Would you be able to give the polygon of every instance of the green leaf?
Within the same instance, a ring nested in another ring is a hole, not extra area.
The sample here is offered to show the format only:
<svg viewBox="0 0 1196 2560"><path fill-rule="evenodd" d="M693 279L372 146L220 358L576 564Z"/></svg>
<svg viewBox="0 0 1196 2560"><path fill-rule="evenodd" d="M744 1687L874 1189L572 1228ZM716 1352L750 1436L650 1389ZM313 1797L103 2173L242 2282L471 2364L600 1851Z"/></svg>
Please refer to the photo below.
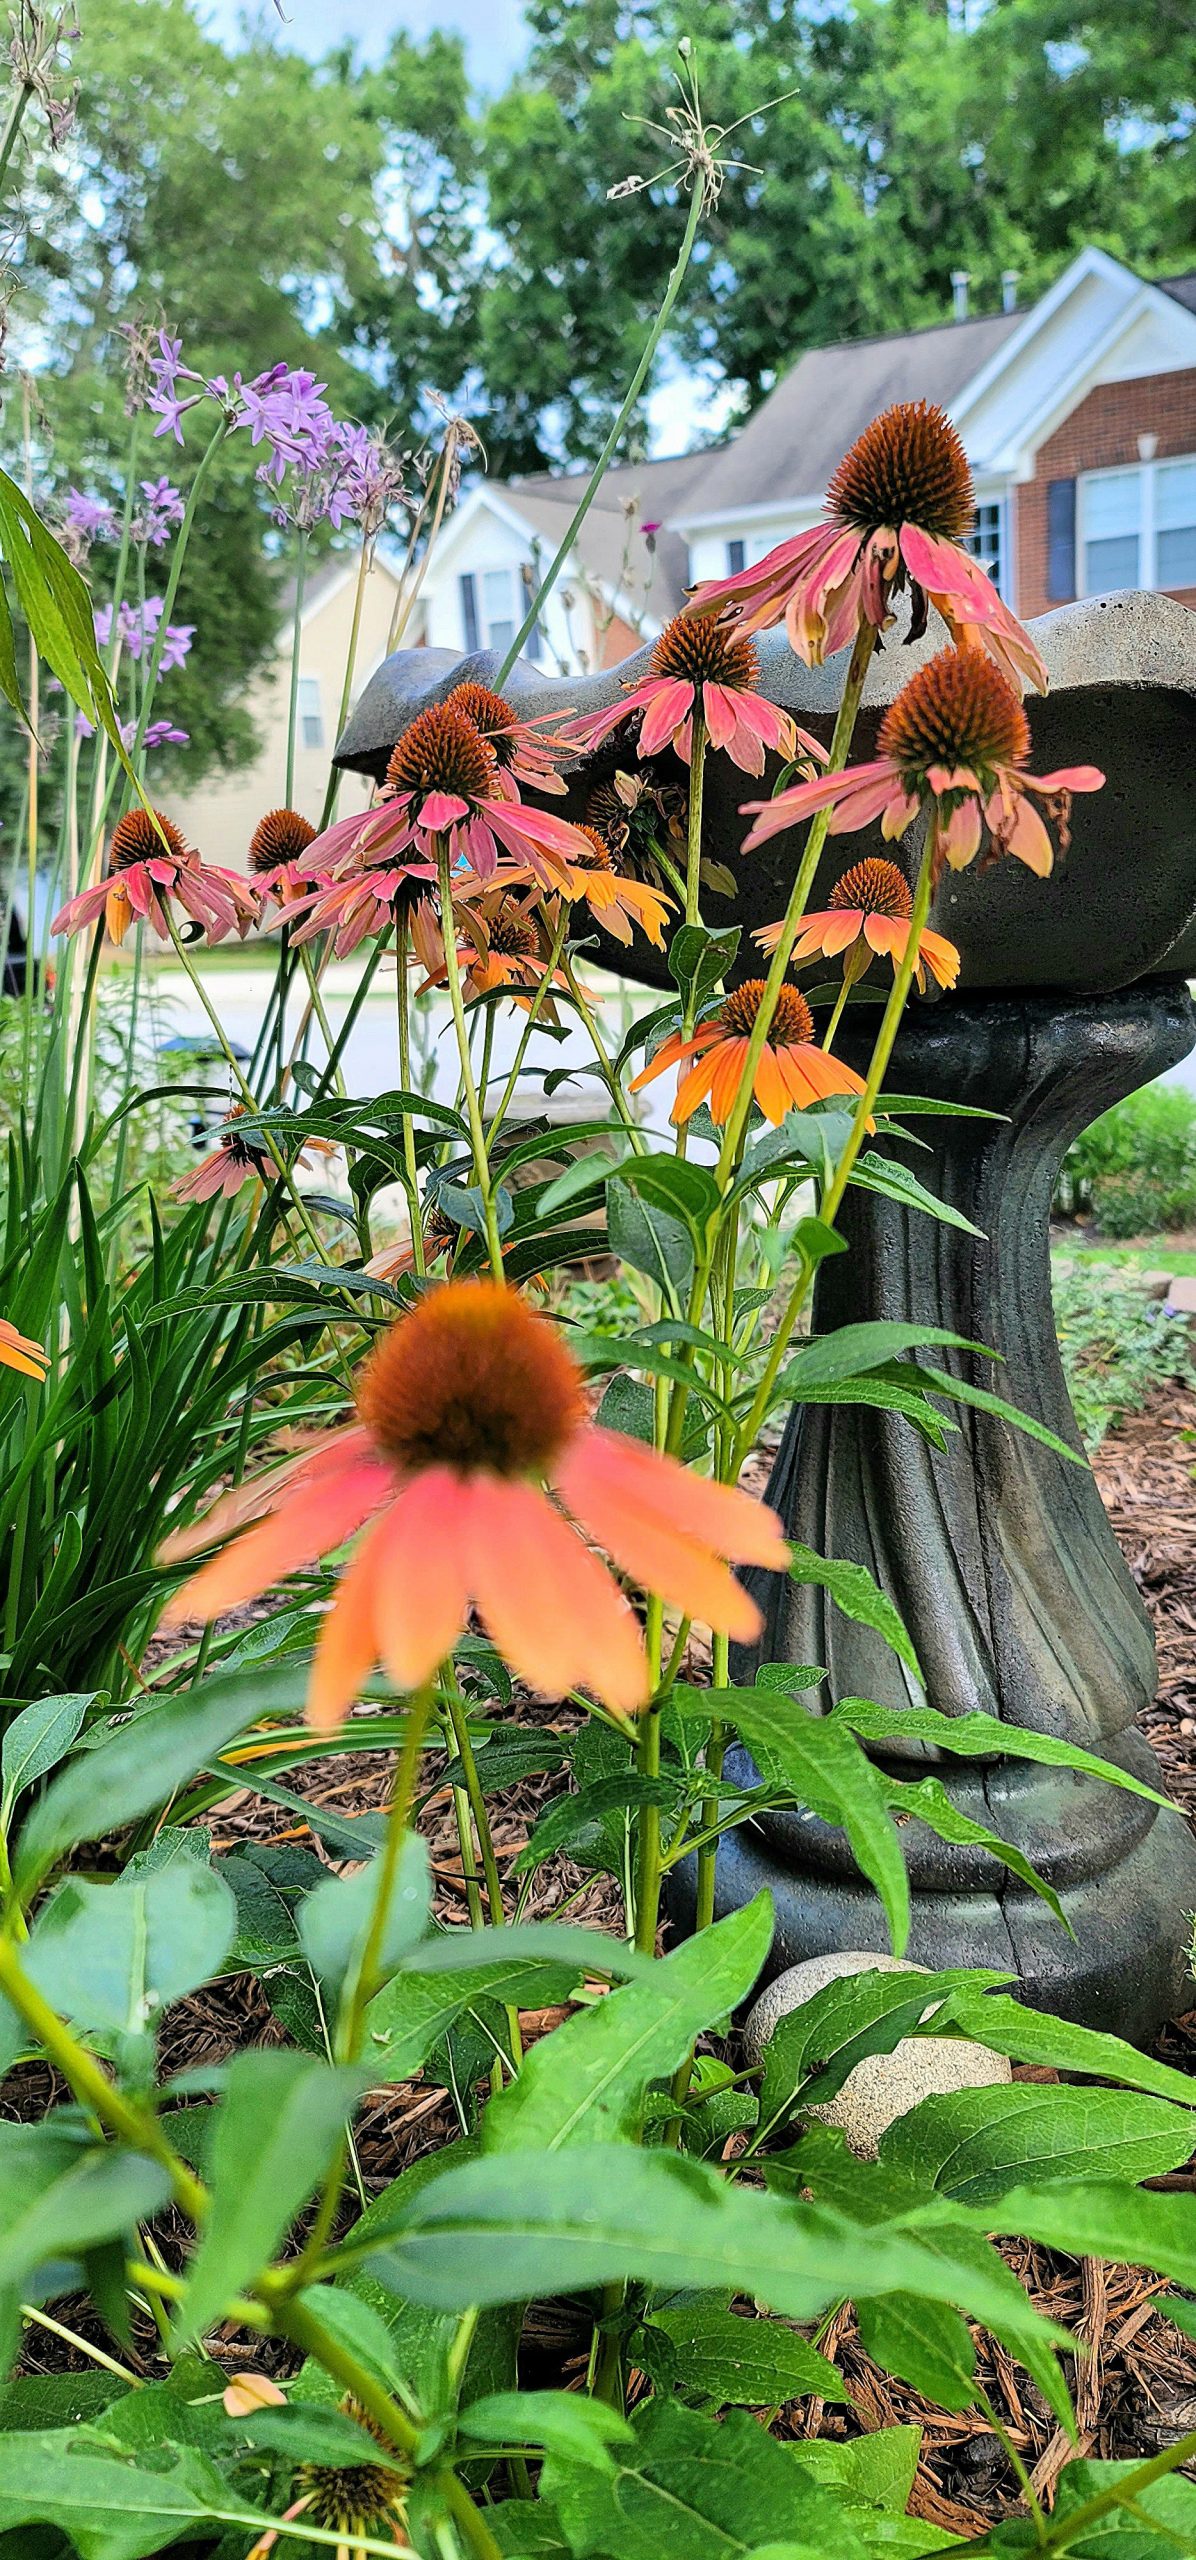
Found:
<svg viewBox="0 0 1196 2560"><path fill-rule="evenodd" d="M675 1698L680 1713L710 1713L713 1708L740 1733L769 1788L785 1793L826 1821L843 1829L859 1866L880 1896L895 1953L903 1953L909 1929L909 1888L901 1842L888 1812L883 1775L857 1746L842 1751L836 1738L843 1730L768 1686L712 1692L678 1691Z"/></svg>
<svg viewBox="0 0 1196 2560"><path fill-rule="evenodd" d="M955 1846L979 1846L1043 1900L1066 1933L1075 1935L1057 1893L1017 1848L986 1826L963 1814L939 1779L930 1776L918 1781L900 1781L888 1776L885 1783L886 1799L895 1813L919 1819L940 1838Z"/></svg>
<svg viewBox="0 0 1196 2560"><path fill-rule="evenodd" d="M908 1209L915 1209L953 1228L974 1236L982 1236L984 1232L960 1212L928 1190L904 1163L869 1152L859 1158L850 1179L857 1186L891 1200Z"/></svg>
<svg viewBox="0 0 1196 2560"><path fill-rule="evenodd" d="M650 1974L571 2018L528 2052L517 2079L489 2104L482 2141L487 2151L540 2149L549 2154L566 2145L603 2140L635 2124L647 2085L672 2074L688 2056L698 2035L745 2000L767 1957L774 1927L771 1897L764 1891L748 1905L687 1941L653 1966Z"/></svg>
<svg viewBox="0 0 1196 2560"><path fill-rule="evenodd" d="M1196 2301L1190 2301L1176 2296L1166 2295L1156 2297L1152 2307L1157 2312L1168 2318L1186 2335L1196 2340Z"/></svg>
<svg viewBox="0 0 1196 2560"><path fill-rule="evenodd" d="M861 1564L821 1558L799 1542L792 1547L789 1571L795 1582L823 1587L846 1618L874 1629L908 1669L920 1688L925 1686L915 1651L894 1604L879 1588L869 1570Z"/></svg>
<svg viewBox="0 0 1196 2560"><path fill-rule="evenodd" d="M705 996L720 985L735 960L741 937L739 926L716 932L699 923L684 923L679 926L670 939L667 956L670 975L681 994L689 994L695 1012Z"/></svg>
<svg viewBox="0 0 1196 2560"><path fill-rule="evenodd" d="M683 1221L701 1247L711 1218L718 1213L722 1197L711 1170L691 1160L660 1154L638 1155L620 1169L619 1178L648 1206Z"/></svg>
<svg viewBox="0 0 1196 2560"><path fill-rule="evenodd" d="M517 1956L476 1960L472 1969L462 1968L427 1977L405 1968L371 2000L366 2015L375 2077L396 2084L417 2072L459 2017L490 2001L518 2009L566 1999L578 1983L579 1969L576 1963L552 1964Z"/></svg>
<svg viewBox="0 0 1196 2560"><path fill-rule="evenodd" d="M974 2233L945 2227L914 2231L878 2223L866 2228L838 2212L731 2185L707 2165L663 2151L620 2145L562 2147L551 2153L493 2153L449 2171L429 2184L377 2239L378 2271L403 2294L445 2309L571 2292L630 2277L666 2289L743 2291L798 2322L814 2319L834 2300L913 2291L951 2302L1004 2333L1044 2341L1066 2335L1040 2319L994 2252L976 2254Z"/></svg>
<svg viewBox="0 0 1196 2560"><path fill-rule="evenodd" d="M190 2449L179 2455L169 2472L143 2470L104 2454L69 2430L56 2433L0 2436L0 2533L35 2524L54 2525L67 2535L80 2560L147 2560L184 2539L195 2539L196 2528L213 2514L263 2527L269 2522L230 2494L207 2460Z"/></svg>
<svg viewBox="0 0 1196 2560"><path fill-rule="evenodd" d="M792 2457L802 2468L844 2492L853 2508L875 2508L889 2515L903 2515L914 2485L921 2440L921 2429L913 2424L883 2428L843 2443L826 2439L804 2440L792 2447Z"/></svg>
<svg viewBox="0 0 1196 2560"><path fill-rule="evenodd" d="M674 2387L684 2395L720 2406L779 2407L794 2399L816 2394L832 2402L846 2401L847 2391L834 2365L792 2329L770 2319L741 2316L722 2306L691 2302L650 2311L635 2340L634 2355L662 2391Z"/></svg>
<svg viewBox="0 0 1196 2560"><path fill-rule="evenodd" d="M1196 2198L1190 2194L1155 2192L1096 2178L1067 2184L1046 2183L1013 2187L1002 2196L997 2214L985 2209L986 2226L1000 2233L1024 2236L1075 2256L1088 2255L1152 2269L1196 2293Z"/></svg>
<svg viewBox="0 0 1196 2560"><path fill-rule="evenodd" d="M1176 2472L1134 2490L1131 2483L1142 2474L1140 2463L1080 2460L1066 2466L1060 2476L1053 2520L1064 2534L1071 2518L1090 2498L1107 2493L1114 2485L1124 2484L1126 2504L1113 2507L1087 2528L1080 2527L1061 2545L1073 2560L1172 2560L1196 2552L1196 2483Z"/></svg>
<svg viewBox="0 0 1196 2560"><path fill-rule="evenodd" d="M782 2538L809 2560L865 2560L865 2550L838 2501L789 2459L788 2451L738 2410L719 2423L673 2403L654 2401L636 2423L632 2446L618 2449L609 2475L552 2464L545 2484L576 2555L617 2553L620 2560L731 2560L757 2550L763 2537Z"/></svg>
<svg viewBox="0 0 1196 2560"><path fill-rule="evenodd" d="M214 1870L192 1858L147 1872L128 1873L107 1884L68 1878L39 1917L23 1961L37 1988L62 2014L86 2029L141 2034L161 2010L219 1972L237 1934L237 1905L230 1888Z"/></svg>
<svg viewBox="0 0 1196 2560"><path fill-rule="evenodd" d="M363 2070L332 2070L316 2057L284 2049L255 2049L238 2054L229 2066L224 2097L208 2151L211 2204L178 2318L179 2337L199 2337L219 2317L229 2297L254 2280L276 2250L331 2161L349 2115L370 2075Z"/></svg>
<svg viewBox="0 0 1196 2560"><path fill-rule="evenodd" d="M0 1749L0 1781L3 1793L1 1812L6 1823L16 1798L64 1759L81 1728L88 1710L98 1701L96 1692L36 1699L13 1719L6 1729Z"/></svg>
<svg viewBox="0 0 1196 2560"><path fill-rule="evenodd" d="M992 1392L925 1363L914 1363L914 1374L927 1382L932 1392L1005 1421L1073 1465L1086 1467L1088 1462L1084 1450L1071 1446L1034 1417Z"/></svg>
<svg viewBox="0 0 1196 2560"><path fill-rule="evenodd" d="M657 1970L656 1961L603 1932L553 1922L531 1923L523 1922L498 1929L452 1930L424 1940L410 1953L405 1971L410 1975L470 1973L482 1962L494 1957L528 1966L537 1961L552 1966L571 1965L574 1981L585 1971L615 1979L653 1979Z"/></svg>
<svg viewBox="0 0 1196 2560"><path fill-rule="evenodd" d="M33 2144L20 2148L12 2138L21 2134L41 2135L45 2128L4 2126L0 2153L0 2192L4 2200L3 2230L0 2234L0 2293L21 2285L44 2260L70 2258L102 2241L131 2231L139 2219L156 2211L167 2201L171 2189L168 2174L159 2164L140 2155L111 2148L80 2152L76 2143L58 2155L61 2171L56 2175L54 2150Z"/></svg>
<svg viewBox="0 0 1196 2560"><path fill-rule="evenodd" d="M969 2207L988 2206L1035 2179L1083 2181L1122 2177L1129 2183L1173 2170L1187 2160L1192 2148L1191 2116L1149 2096L1113 2091L1015 2083L928 2097L889 2127L880 2144L880 2165L909 2174L922 2187Z"/></svg>
<svg viewBox="0 0 1196 2560"><path fill-rule="evenodd" d="M652 1804L665 1808L677 1804L678 1780L646 1777L630 1769L554 1799L539 1818L528 1841L513 1862L513 1873L527 1874L560 1849L579 1856L579 1863L588 1864L587 1845L605 1853L608 1836L607 1816ZM627 1825L619 1823L620 1853L614 1872L621 1872Z"/></svg>
<svg viewBox="0 0 1196 2560"><path fill-rule="evenodd" d="M598 2401L564 2390L514 2391L490 2393L461 2411L457 2423L462 2434L495 2448L533 2448L568 2457L582 2466L610 2473L615 2468L609 2447L632 2439L632 2428L622 2414Z"/></svg>
<svg viewBox="0 0 1196 2560"><path fill-rule="evenodd" d="M377 1866L372 1862L352 1874L330 1877L304 1899L298 1912L298 1933L310 1965L322 1982L339 1992L352 1966L359 1960L372 1918L379 1888ZM419 1834L409 1833L405 1838L388 1903L385 1934L378 1953L379 1975L393 1973L423 1937L430 1922L430 1873L427 1846Z"/></svg>
<svg viewBox="0 0 1196 2560"><path fill-rule="evenodd" d="M859 2334L867 2353L886 2371L909 2384L924 2397L954 2413L974 2405L975 2348L966 2324L951 2307L922 2300L913 2295L898 2295L860 2305L858 2316Z"/></svg>
<svg viewBox="0 0 1196 2560"><path fill-rule="evenodd" d="M615 1178L607 1184L607 1223L609 1248L618 1259L644 1274L660 1286L667 1301L680 1302L687 1298L693 1273L693 1247L686 1224L637 1198L625 1181Z"/></svg>
<svg viewBox="0 0 1196 2560"><path fill-rule="evenodd" d="M950 1715L927 1706L889 1707L859 1698L846 1698L832 1710L832 1721L843 1723L863 1739L871 1741L910 1738L933 1743L956 1756L981 1758L1012 1757L1043 1765L1069 1767L1131 1792L1167 1811L1172 1809L1169 1799L1117 1766L1057 1737L1036 1733L979 1712Z"/></svg>
<svg viewBox="0 0 1196 2560"><path fill-rule="evenodd" d="M323 2407L311 2401L298 2401L287 2406L262 2409L237 2422L238 2431L251 2445L279 2453L293 2463L314 2462L343 2470L380 2465L397 2468L396 2458L345 2411Z"/></svg>
<svg viewBox="0 0 1196 2560"><path fill-rule="evenodd" d="M861 1375L920 1346L934 1344L972 1352L991 1359L998 1356L985 1346L936 1326L880 1320L845 1324L799 1348L786 1373L795 1383L795 1390L810 1384L829 1384Z"/></svg>
<svg viewBox="0 0 1196 2560"><path fill-rule="evenodd" d="M125 773L135 781L111 687L97 647L90 595L80 574L61 545L42 522L24 491L8 473L0 469L0 549L12 575L20 605L36 649L80 710L97 726L102 726ZM3 617L3 644L0 648L0 685L16 712L25 717L16 669L7 599Z"/></svg>
<svg viewBox="0 0 1196 2560"><path fill-rule="evenodd" d="M135 1821L157 1808L223 1748L261 1718L301 1712L305 1683L304 1666L288 1661L273 1668L262 1666L229 1676L216 1677L139 1710L97 1747L77 1757L52 1783L21 1829L14 1864L17 1884L27 1895L67 1850Z"/></svg>
<svg viewBox="0 0 1196 2560"><path fill-rule="evenodd" d="M1143 2054L1119 2038L1032 2009L1008 1995L983 1992L974 1979L952 1995L935 2026L935 2034L950 2035L960 2033L1015 2061L1117 2082L1196 2109L1196 2079Z"/></svg>
<svg viewBox="0 0 1196 2560"><path fill-rule="evenodd" d="M824 2103L836 2095L857 2063L869 2055L890 2053L957 1991L971 1992L977 1977L964 1969L930 1974L869 1970L865 1963L858 1973L829 1982L812 1998L780 2019L765 2048L760 2110L761 2132L772 2132L799 2104ZM996 1984L1007 1978L994 1974L980 1978Z"/></svg>

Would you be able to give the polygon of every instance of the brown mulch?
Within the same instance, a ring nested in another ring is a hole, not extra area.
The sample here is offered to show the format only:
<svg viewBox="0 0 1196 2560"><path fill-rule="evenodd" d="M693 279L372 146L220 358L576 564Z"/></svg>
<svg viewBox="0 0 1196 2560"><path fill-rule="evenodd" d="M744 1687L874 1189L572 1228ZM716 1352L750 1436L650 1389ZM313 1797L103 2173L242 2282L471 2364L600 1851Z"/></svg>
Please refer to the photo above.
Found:
<svg viewBox="0 0 1196 2560"><path fill-rule="evenodd" d="M1099 1449L1094 1467L1115 1530L1155 1628L1160 1666L1159 1695L1142 1723L1162 1765L1168 1790L1196 1821L1196 1483L1196 1395L1164 1386ZM1075 2378L1082 2451L1104 2458L1149 2458L1196 2424L1196 2350L1152 2305L1166 2284L1142 2271L1065 2258L1027 2244L1009 2243L1002 2250L1039 2308L1084 2338L1090 2351ZM823 2342L844 2375L850 2406L799 2402L781 2417L781 2432L832 2437L914 2422L924 2431L912 2513L959 2536L975 2535L1018 2507L1019 2485L1002 2442L973 2412L952 2417L878 2370L860 2345L853 2315L845 2308ZM367 2096L355 2142L362 2192L368 2199L415 2159L455 2138L462 2128L450 2094L420 2079ZM164 2060L172 2071L214 2064L247 2044L279 2041L282 2033L257 1982L243 1975L178 2005L166 2022ZM1024 2370L982 2332L977 2332L978 2374L995 2413L1046 2505L1073 2448ZM287 1780L293 1790L351 1817L385 1805L390 1759L365 1750L310 1763ZM570 1919L618 1930L621 1899L611 1878L591 1878L560 1856L538 1870L525 1915L542 1919L568 1900ZM425 1821L441 1921L462 1924L468 1917L468 1895L450 1791L436 1788L433 1759ZM323 1854L305 1826L247 1790L210 1817L218 1850L248 1841L299 1840ZM499 1866L505 1877L562 1775L534 1776L491 1801ZM7 2082L3 2111L40 2116L51 2094L51 2074L41 2065ZM48 2334L29 2329L23 2371L79 2370L87 2359ZM230 2334L212 2347L233 2368L250 2361L285 2368L287 2354ZM1167 2030L1158 2050L1173 2064L1196 2072L1196 2013ZM579 1721L571 1711L521 1699L519 1719L565 1733ZM111 2348L89 2304L56 2305L57 2315L84 2337ZM135 2334L136 2358L152 2376L158 2340L148 2326ZM559 2012L526 2021L531 2035L547 2030ZM167 2223L158 2236L168 2257L179 2238ZM567 2372L577 2339L560 2340Z"/></svg>

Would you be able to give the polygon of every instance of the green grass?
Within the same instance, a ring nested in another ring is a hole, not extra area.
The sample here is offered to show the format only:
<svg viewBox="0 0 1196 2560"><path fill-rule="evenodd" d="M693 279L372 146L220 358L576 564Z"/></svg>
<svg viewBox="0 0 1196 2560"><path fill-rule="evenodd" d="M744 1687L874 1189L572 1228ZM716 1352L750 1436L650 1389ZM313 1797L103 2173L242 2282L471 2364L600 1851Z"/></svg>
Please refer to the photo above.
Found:
<svg viewBox="0 0 1196 2560"><path fill-rule="evenodd" d="M1196 1248L1176 1249L1166 1234L1161 1234L1147 1244L1134 1246L1062 1244L1056 1248L1056 1258L1079 1265L1102 1264L1165 1272L1171 1276L1196 1274Z"/></svg>

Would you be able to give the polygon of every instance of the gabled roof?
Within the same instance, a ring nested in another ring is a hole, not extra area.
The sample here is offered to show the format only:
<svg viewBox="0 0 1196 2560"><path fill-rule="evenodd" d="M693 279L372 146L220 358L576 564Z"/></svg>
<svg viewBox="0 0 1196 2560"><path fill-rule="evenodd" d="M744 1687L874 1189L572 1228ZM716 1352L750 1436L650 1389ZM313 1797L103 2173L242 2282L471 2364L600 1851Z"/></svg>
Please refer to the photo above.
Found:
<svg viewBox="0 0 1196 2560"><path fill-rule="evenodd" d="M1173 277L1155 279L1159 289L1192 311L1196 313L1196 269Z"/></svg>
<svg viewBox="0 0 1196 2560"><path fill-rule="evenodd" d="M656 623L666 622L684 604L688 570L687 547L673 528L689 492L710 464L710 453L701 453L616 465L607 472L574 546L583 572L612 600L621 597ZM557 475L546 473L525 476L499 484L508 503L555 552L588 482L587 470ZM659 526L649 549L642 527Z"/></svg>
<svg viewBox="0 0 1196 2560"><path fill-rule="evenodd" d="M800 358L739 433L712 461L677 513L688 524L757 506L819 500L843 453L878 412L895 401L925 398L949 408L962 389L1018 327L1021 314L1005 313L885 337L810 350Z"/></svg>

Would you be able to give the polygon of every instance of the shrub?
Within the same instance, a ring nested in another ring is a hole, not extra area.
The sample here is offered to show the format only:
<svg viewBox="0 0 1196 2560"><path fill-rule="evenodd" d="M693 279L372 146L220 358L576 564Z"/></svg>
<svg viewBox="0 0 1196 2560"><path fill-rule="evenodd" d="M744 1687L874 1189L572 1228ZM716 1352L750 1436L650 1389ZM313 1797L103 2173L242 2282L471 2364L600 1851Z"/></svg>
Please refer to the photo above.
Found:
<svg viewBox="0 0 1196 2560"><path fill-rule="evenodd" d="M1196 1220L1196 1096L1181 1086L1159 1083L1114 1106L1077 1140L1067 1155L1059 1187L1059 1204L1066 1215L1088 1206L1111 1238L1182 1228Z"/></svg>

